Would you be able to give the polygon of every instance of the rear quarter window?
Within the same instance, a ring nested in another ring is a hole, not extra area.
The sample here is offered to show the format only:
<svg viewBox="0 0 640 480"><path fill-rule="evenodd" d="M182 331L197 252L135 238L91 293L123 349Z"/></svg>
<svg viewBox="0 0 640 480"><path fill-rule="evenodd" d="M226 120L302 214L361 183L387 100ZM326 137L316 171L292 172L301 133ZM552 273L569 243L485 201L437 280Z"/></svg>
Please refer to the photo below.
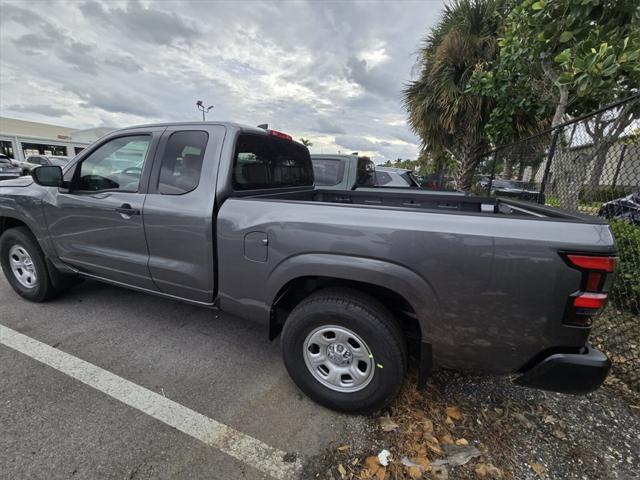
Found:
<svg viewBox="0 0 640 480"><path fill-rule="evenodd" d="M313 170L308 150L303 146L292 141L271 136L251 134L240 134L237 141L233 165L232 180L232 185L235 190L248 190L308 186L313 186Z"/></svg>
<svg viewBox="0 0 640 480"><path fill-rule="evenodd" d="M204 155L209 135L203 131L179 131L171 134L164 150L158 186L159 193L167 195L179 195L193 191L199 185Z"/></svg>
<svg viewBox="0 0 640 480"><path fill-rule="evenodd" d="M333 186L338 184L343 180L345 167L345 161L341 159L324 158L320 159L317 158L313 160L312 159L314 175L314 184L318 186Z"/></svg>

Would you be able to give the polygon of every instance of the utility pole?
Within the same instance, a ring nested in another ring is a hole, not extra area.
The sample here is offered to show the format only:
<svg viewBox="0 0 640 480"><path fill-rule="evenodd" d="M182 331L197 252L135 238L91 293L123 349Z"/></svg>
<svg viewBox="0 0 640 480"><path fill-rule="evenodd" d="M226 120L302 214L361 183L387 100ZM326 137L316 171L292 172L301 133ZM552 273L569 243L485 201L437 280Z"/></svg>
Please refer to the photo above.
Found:
<svg viewBox="0 0 640 480"><path fill-rule="evenodd" d="M198 109L202 112L202 120L205 121L205 116L210 110L214 108L214 106L213 105L206 107L205 108L204 104L202 100L197 100L196 105Z"/></svg>

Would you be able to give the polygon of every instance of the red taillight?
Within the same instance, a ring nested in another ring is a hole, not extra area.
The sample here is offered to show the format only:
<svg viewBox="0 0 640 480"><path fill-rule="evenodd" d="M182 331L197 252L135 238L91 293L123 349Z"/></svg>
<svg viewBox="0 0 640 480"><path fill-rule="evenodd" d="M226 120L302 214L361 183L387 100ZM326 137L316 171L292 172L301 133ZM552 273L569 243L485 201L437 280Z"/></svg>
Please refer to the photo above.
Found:
<svg viewBox="0 0 640 480"><path fill-rule="evenodd" d="M607 293L582 293L577 296L573 297L573 306L577 308L595 309L599 309L605 306L607 298Z"/></svg>
<svg viewBox="0 0 640 480"><path fill-rule="evenodd" d="M582 277L579 290L570 296L565 314L564 323L572 326L587 327L591 326L591 319L600 312L607 302L607 293L602 291L605 287L607 275L614 272L616 264L617 257L605 255L565 254L565 258L570 265L582 272Z"/></svg>
<svg viewBox="0 0 640 480"><path fill-rule="evenodd" d="M580 255L568 254L567 257L570 262L576 267L587 270L600 270L611 274L615 268L617 257L609 256L598 256Z"/></svg>
<svg viewBox="0 0 640 480"><path fill-rule="evenodd" d="M586 289L589 292L598 292L600 289L601 282L603 275L598 272L589 272L587 276Z"/></svg>
<svg viewBox="0 0 640 480"><path fill-rule="evenodd" d="M291 141L293 140L292 136L289 135L282 132L277 131L273 130L267 130L268 134L276 137L279 138Z"/></svg>

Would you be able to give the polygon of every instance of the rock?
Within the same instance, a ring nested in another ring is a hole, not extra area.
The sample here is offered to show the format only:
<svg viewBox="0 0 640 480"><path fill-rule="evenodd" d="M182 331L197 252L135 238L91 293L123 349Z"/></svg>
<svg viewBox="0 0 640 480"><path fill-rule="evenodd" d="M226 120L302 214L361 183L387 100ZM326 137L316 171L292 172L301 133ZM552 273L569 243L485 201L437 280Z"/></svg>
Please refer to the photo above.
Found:
<svg viewBox="0 0 640 480"><path fill-rule="evenodd" d="M442 445L447 456L447 460L450 465L455 466L463 465L473 458L482 456L482 453L476 447L467 445Z"/></svg>

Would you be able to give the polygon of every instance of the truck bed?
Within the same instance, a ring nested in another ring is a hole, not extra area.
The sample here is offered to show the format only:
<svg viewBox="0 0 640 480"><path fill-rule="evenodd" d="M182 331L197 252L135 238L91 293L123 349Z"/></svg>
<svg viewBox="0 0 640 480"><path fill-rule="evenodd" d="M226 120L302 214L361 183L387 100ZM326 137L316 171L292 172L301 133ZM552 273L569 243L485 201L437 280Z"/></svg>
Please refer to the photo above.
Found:
<svg viewBox="0 0 640 480"><path fill-rule="evenodd" d="M608 255L615 253L614 241L608 226L596 218L583 218L553 208L512 200L422 192L403 193L391 192L329 191L306 189L257 196L249 194L241 198L228 198L219 208L217 220L217 236L221 305L225 310L254 318L268 318L270 303L279 291L269 291L268 285L282 285L297 277L345 277L353 281L380 283L389 286L399 277L404 278L393 288L417 299L416 316L423 319L424 338L433 345L434 356L442 366L473 369L480 357L485 370L506 374L518 370L540 352L557 347L578 347L584 345L589 330L563 326L562 320L569 296L580 289L581 273L567 266L559 252L576 252ZM245 301L249 291L263 299Z"/></svg>
<svg viewBox="0 0 640 480"><path fill-rule="evenodd" d="M466 195L454 192L438 192L426 190L411 190L403 191L382 189L378 192L371 189L364 191L346 191L315 189L313 190L294 191L255 196L255 198L283 201L329 203L336 203L348 205L410 210L423 210L431 212L474 215L494 215L502 217L537 219L596 224L606 223L603 219L593 216L583 215L553 207L511 199Z"/></svg>

